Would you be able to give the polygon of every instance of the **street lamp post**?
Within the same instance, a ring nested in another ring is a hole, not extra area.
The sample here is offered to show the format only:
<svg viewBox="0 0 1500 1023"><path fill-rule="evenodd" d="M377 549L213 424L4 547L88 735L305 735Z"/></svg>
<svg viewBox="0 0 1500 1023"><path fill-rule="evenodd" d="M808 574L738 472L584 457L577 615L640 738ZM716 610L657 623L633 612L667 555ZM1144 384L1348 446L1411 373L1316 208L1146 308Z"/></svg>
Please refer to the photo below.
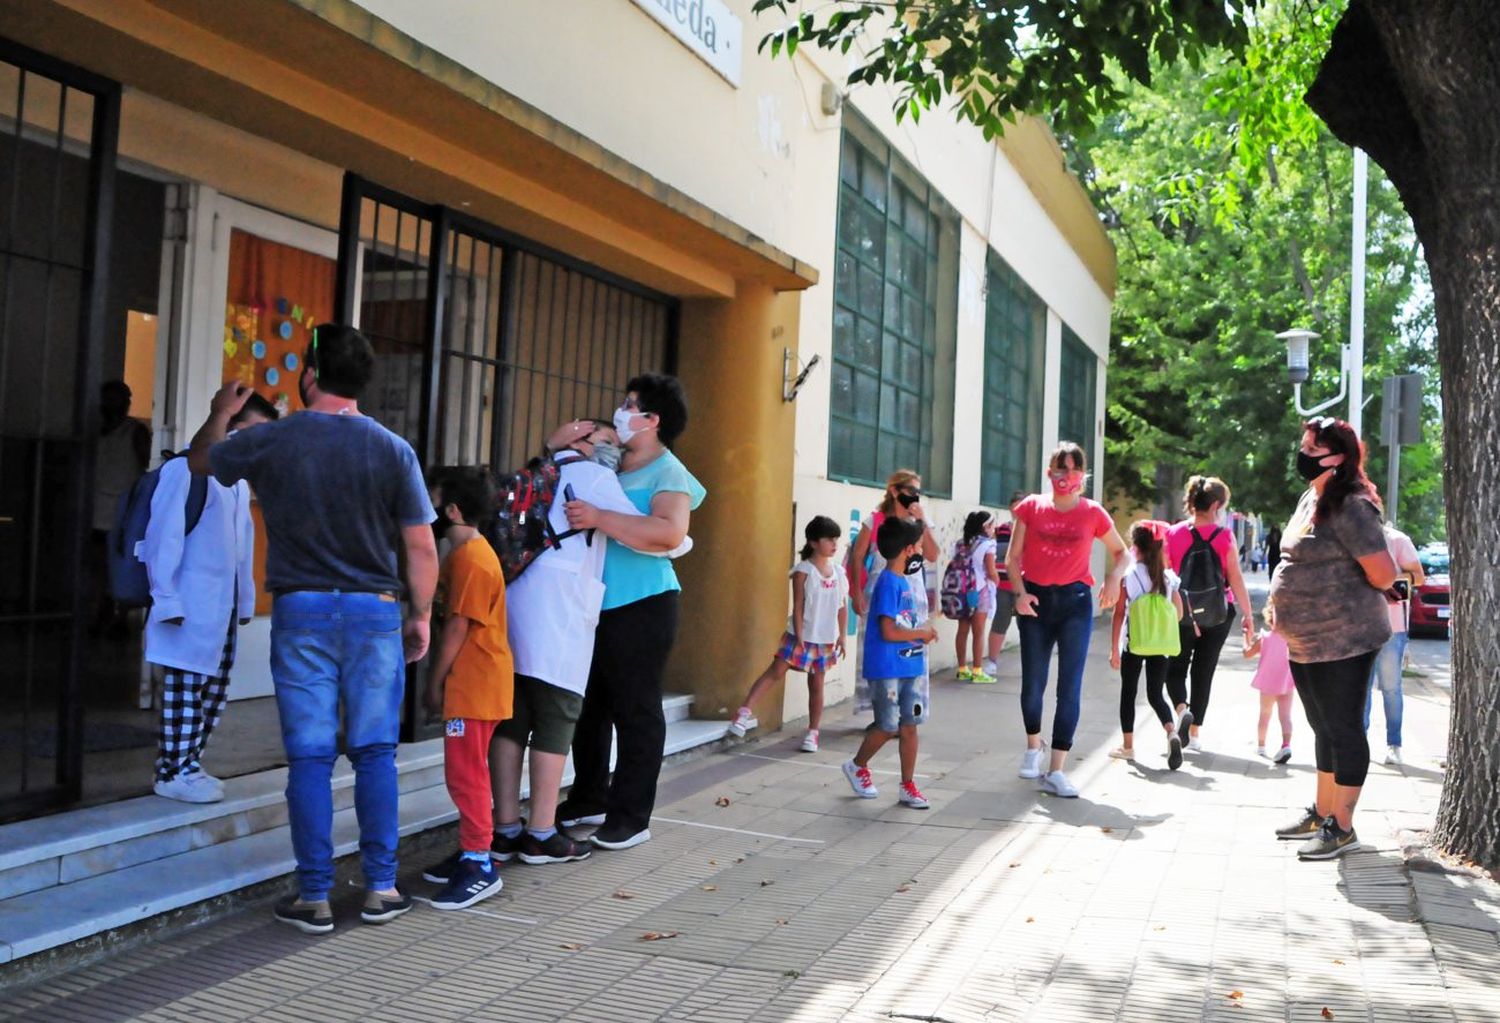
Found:
<svg viewBox="0 0 1500 1023"><path fill-rule="evenodd" d="M1279 333L1275 336L1286 343L1288 352L1287 370L1289 379L1294 387L1294 405L1299 414L1305 418L1313 416L1343 401L1349 392L1351 355L1349 345L1341 346L1340 383L1338 394L1333 398L1312 407L1304 407L1301 396L1301 386L1309 377L1309 342L1320 337L1319 333L1306 329L1294 328Z"/></svg>

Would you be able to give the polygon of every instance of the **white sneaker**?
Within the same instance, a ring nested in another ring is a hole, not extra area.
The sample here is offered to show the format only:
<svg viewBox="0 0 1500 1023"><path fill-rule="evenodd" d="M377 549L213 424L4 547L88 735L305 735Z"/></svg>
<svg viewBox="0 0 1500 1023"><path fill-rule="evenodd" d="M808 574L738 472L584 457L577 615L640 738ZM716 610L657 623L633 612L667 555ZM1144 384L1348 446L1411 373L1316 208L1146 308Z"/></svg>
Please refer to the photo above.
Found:
<svg viewBox="0 0 1500 1023"><path fill-rule="evenodd" d="M870 770L857 766L851 758L842 765L842 771L854 792L860 798L871 799L878 796L878 790L874 784Z"/></svg>
<svg viewBox="0 0 1500 1023"><path fill-rule="evenodd" d="M1269 756L1266 746L1262 745L1257 747L1257 755L1262 758L1268 758Z"/></svg>
<svg viewBox="0 0 1500 1023"><path fill-rule="evenodd" d="M1062 771L1052 771L1042 778L1042 790L1057 797L1066 798L1075 798L1079 797L1079 791L1070 781Z"/></svg>
<svg viewBox="0 0 1500 1023"><path fill-rule="evenodd" d="M1398 766L1404 766L1404 761L1400 746L1389 746L1384 761L1385 765Z"/></svg>
<svg viewBox="0 0 1500 1023"><path fill-rule="evenodd" d="M758 721L748 707L741 707L728 727L730 733L738 737L744 737L748 731L758 727Z"/></svg>
<svg viewBox="0 0 1500 1023"><path fill-rule="evenodd" d="M1188 744L1188 750L1196 752L1201 752L1203 749L1199 737L1193 735Z"/></svg>
<svg viewBox="0 0 1500 1023"><path fill-rule="evenodd" d="M189 778L198 780L194 783L208 786L218 791L222 797L224 789L224 782L220 779L200 769L189 775Z"/></svg>
<svg viewBox="0 0 1500 1023"><path fill-rule="evenodd" d="M816 730L808 730L800 746L800 752L815 753L819 751L819 732Z"/></svg>
<svg viewBox="0 0 1500 1023"><path fill-rule="evenodd" d="M982 666L984 672L988 675L993 676L997 675L997 665L995 660L991 659L985 659Z"/></svg>
<svg viewBox="0 0 1500 1023"><path fill-rule="evenodd" d="M222 789L210 784L205 784L198 780L204 776L196 773L195 775L179 775L168 781L156 781L153 786L154 793L162 797L189 803L212 803L223 799Z"/></svg>
<svg viewBox="0 0 1500 1023"><path fill-rule="evenodd" d="M1043 773L1042 766L1042 759L1046 749L1045 744L1034 749L1027 749L1023 755L1018 773L1019 777L1026 779L1034 779L1042 777Z"/></svg>

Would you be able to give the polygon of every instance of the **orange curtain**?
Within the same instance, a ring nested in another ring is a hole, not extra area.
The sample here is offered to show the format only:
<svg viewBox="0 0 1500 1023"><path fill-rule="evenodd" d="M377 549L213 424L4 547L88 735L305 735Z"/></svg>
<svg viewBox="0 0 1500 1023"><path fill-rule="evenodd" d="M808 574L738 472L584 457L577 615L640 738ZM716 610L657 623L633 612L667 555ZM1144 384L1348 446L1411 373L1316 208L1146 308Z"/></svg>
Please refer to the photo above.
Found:
<svg viewBox="0 0 1500 1023"><path fill-rule="evenodd" d="M313 325L332 319L336 281L336 261L301 249L260 238L237 229L231 231L224 346L223 381L240 380L276 405L283 416L302 408L297 385ZM272 599L264 585L266 534L258 505L251 503L256 533L255 579L257 587L256 614L269 614Z"/></svg>

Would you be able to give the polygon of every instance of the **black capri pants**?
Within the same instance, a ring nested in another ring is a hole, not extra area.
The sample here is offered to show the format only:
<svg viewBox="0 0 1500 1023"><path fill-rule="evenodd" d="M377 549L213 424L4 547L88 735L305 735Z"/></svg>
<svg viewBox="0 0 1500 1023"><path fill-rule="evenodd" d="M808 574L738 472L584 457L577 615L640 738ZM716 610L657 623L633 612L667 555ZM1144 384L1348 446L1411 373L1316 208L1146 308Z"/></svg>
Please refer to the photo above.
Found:
<svg viewBox="0 0 1500 1023"><path fill-rule="evenodd" d="M1318 772L1333 773L1338 786L1362 787L1367 777L1370 756L1363 715L1370 676L1378 650L1339 660L1313 663L1290 662L1294 682L1315 737L1315 757Z"/></svg>

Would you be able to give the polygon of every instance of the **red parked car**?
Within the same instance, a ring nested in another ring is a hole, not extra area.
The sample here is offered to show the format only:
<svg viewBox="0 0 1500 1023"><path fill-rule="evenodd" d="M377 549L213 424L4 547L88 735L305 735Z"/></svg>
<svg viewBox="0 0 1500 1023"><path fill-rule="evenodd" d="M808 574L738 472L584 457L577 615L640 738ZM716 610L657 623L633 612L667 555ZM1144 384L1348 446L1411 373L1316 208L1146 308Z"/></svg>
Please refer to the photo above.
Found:
<svg viewBox="0 0 1500 1023"><path fill-rule="evenodd" d="M1449 634L1451 613L1449 575L1449 556L1446 545L1432 545L1423 548L1418 552L1426 577L1424 583L1416 588L1410 614L1409 631L1411 635L1436 635L1446 638Z"/></svg>

